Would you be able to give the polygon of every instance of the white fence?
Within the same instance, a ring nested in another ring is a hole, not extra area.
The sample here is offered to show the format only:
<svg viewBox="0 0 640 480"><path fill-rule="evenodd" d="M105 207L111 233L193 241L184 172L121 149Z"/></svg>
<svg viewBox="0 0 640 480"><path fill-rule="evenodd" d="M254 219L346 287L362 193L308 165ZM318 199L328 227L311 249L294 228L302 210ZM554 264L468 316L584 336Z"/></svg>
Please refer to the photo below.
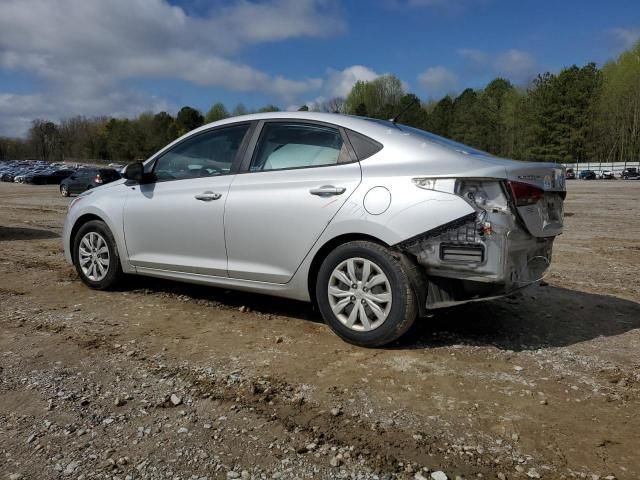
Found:
<svg viewBox="0 0 640 480"><path fill-rule="evenodd" d="M630 162L591 162L567 163L561 164L566 168L572 168L577 175L584 170L592 170L596 172L599 172L603 170L610 170L618 177L625 168L635 167L636 169L640 170L640 161Z"/></svg>

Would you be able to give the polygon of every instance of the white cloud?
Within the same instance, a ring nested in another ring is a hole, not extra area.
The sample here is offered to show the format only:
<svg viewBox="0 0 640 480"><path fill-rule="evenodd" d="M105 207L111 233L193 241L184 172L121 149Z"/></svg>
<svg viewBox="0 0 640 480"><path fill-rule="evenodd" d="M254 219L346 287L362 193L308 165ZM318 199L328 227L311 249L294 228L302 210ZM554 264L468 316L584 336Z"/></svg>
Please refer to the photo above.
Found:
<svg viewBox="0 0 640 480"><path fill-rule="evenodd" d="M536 71L536 63L532 55L522 50L511 49L498 55L494 61L494 65L496 73L518 82L529 81Z"/></svg>
<svg viewBox="0 0 640 480"><path fill-rule="evenodd" d="M608 30L607 32L609 36L620 49L628 49L635 45L640 39L640 27L636 28L628 28L616 27Z"/></svg>
<svg viewBox="0 0 640 480"><path fill-rule="evenodd" d="M368 67L361 65L353 65L340 70L332 68L327 68L326 77L322 82L321 94L312 99L309 99L298 104L290 104L287 108L288 112L296 110L302 105L307 105L311 110L318 109L325 105L333 99L338 98L346 98L357 81L363 81L368 82L386 74L379 73Z"/></svg>
<svg viewBox="0 0 640 480"><path fill-rule="evenodd" d="M516 49L511 49L494 54L490 54L481 50L472 48L457 49L457 53L467 61L469 66L473 71L480 72L490 75L505 77L510 80L516 83L527 83L536 73L538 69L538 64L532 55L528 52Z"/></svg>
<svg viewBox="0 0 640 480"><path fill-rule="evenodd" d="M459 78L456 74L445 67L441 66L434 66L436 67L431 67L418 75L418 82L424 89L430 97L436 98L448 93L456 89L458 85Z"/></svg>
<svg viewBox="0 0 640 480"><path fill-rule="evenodd" d="M346 97L357 81L371 81L382 75L367 67L360 65L354 65L341 70L328 69L325 92L330 97Z"/></svg>
<svg viewBox="0 0 640 480"><path fill-rule="evenodd" d="M444 12L457 14L462 12L470 7L478 5L483 5L488 3L492 0L386 0L386 4L393 8L407 7L414 8L429 8Z"/></svg>
<svg viewBox="0 0 640 480"><path fill-rule="evenodd" d="M69 91L54 94L48 93L22 94L0 93L0 135L13 136L23 135L28 129L35 118L56 119L62 116L59 112L66 112L70 115L100 115L107 114L117 117L129 117L137 115L145 111L156 111L169 110L170 106L164 100L135 91L109 90L94 91L92 95L88 89L80 94Z"/></svg>
<svg viewBox="0 0 640 480"><path fill-rule="evenodd" d="M475 64L481 65L485 65L489 60L489 56L484 52L478 49L468 48L457 49L457 52L459 55Z"/></svg>
<svg viewBox="0 0 640 480"><path fill-rule="evenodd" d="M183 80L197 85L221 87L230 90L268 93L286 101L293 101L298 96L321 88L324 80L317 78L291 79L267 73L237 60L238 51L248 46L300 37L323 37L338 34L346 28L334 0L273 0L266 2L239 0L228 6L217 8L206 16L190 16L182 8L170 5L167 0L120 0L98 1L74 0L3 0L0 27L0 69L20 71L36 76L45 87L37 94L17 96L0 90L0 135L14 130L6 127L13 115L47 116L53 118L78 114L125 114L158 106L159 100L131 89L126 80L167 78ZM20 108L10 105L21 101L27 103Z"/></svg>

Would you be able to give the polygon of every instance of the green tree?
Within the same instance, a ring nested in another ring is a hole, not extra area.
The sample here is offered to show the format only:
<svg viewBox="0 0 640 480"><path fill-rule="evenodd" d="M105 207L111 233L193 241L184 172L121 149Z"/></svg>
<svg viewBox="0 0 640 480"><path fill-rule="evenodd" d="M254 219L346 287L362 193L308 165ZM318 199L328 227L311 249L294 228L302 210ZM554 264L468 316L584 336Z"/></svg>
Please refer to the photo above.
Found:
<svg viewBox="0 0 640 480"><path fill-rule="evenodd" d="M280 108L272 104L269 104L262 107L257 111L260 113L272 112L276 112L280 111Z"/></svg>
<svg viewBox="0 0 640 480"><path fill-rule="evenodd" d="M111 118L105 127L106 159L114 161L129 161L134 159L136 155L135 137L136 137L132 123L129 119L119 119Z"/></svg>
<svg viewBox="0 0 640 480"><path fill-rule="evenodd" d="M229 113L223 103L217 102L211 107L205 116L205 123L209 123L221 120L229 117Z"/></svg>
<svg viewBox="0 0 640 480"><path fill-rule="evenodd" d="M32 123L28 136L32 149L33 154L40 159L49 161L62 159L61 137L57 126L53 122L36 118Z"/></svg>
<svg viewBox="0 0 640 480"><path fill-rule="evenodd" d="M177 133L172 133L172 129L176 129L175 121L171 115L163 111L154 115L152 124L153 138L153 147L154 151L161 148L176 138Z"/></svg>
<svg viewBox="0 0 640 480"><path fill-rule="evenodd" d="M580 68L575 65L564 69L557 75L546 73L539 76L534 82L534 88L529 91L526 104L530 118L527 128L527 146L525 153L529 158L547 161L571 162L583 160L590 155L588 149L592 135L593 115L600 94L601 84L600 72L593 63Z"/></svg>
<svg viewBox="0 0 640 480"><path fill-rule="evenodd" d="M427 110L428 114L427 119L427 129L439 135L446 137L450 137L451 126L453 117L453 100L448 95L436 103L427 106Z"/></svg>
<svg viewBox="0 0 640 480"><path fill-rule="evenodd" d="M368 115L366 104L363 101L356 106L354 113L355 115L363 117L367 117Z"/></svg>
<svg viewBox="0 0 640 480"><path fill-rule="evenodd" d="M505 92L499 114L499 121L501 132L501 140L499 149L495 153L490 147L487 151L498 154L505 157L516 159L524 159L525 141L524 131L527 123L527 112L525 107L526 101L526 93L514 88Z"/></svg>
<svg viewBox="0 0 640 480"><path fill-rule="evenodd" d="M477 128L480 138L476 147L497 154L502 153L506 140L506 126L504 122L504 110L506 106L506 97L514 88L512 84L507 80L500 78L496 78L487 85L479 94L476 108L476 112L478 123Z"/></svg>
<svg viewBox="0 0 640 480"><path fill-rule="evenodd" d="M480 117L478 95L474 90L469 88L464 90L453 102L453 113L450 128L450 135L452 139L478 148L482 147L484 140L480 129L482 122Z"/></svg>
<svg viewBox="0 0 640 480"><path fill-rule="evenodd" d="M620 161L640 161L640 41L634 47L623 53L614 61L610 62L603 67L602 74L602 89L594 120L597 143L601 147L597 150L601 159Z"/></svg>
<svg viewBox="0 0 640 480"><path fill-rule="evenodd" d="M344 109L346 113L350 113L357 114L356 110L363 104L368 115L375 118L383 118L387 119L390 117L389 113L394 111L400 105L400 101L405 93L400 80L396 77L392 75L385 75L368 82L362 81L356 82L351 91L345 100Z"/></svg>
<svg viewBox="0 0 640 480"><path fill-rule="evenodd" d="M306 104L301 106L298 108L298 111L309 111L309 107Z"/></svg>
<svg viewBox="0 0 640 480"><path fill-rule="evenodd" d="M392 113L389 118L391 118L401 114L401 115L397 122L414 127L425 129L427 126L427 112L422 108L420 100L414 93L408 93L401 98L399 104Z"/></svg>
<svg viewBox="0 0 640 480"><path fill-rule="evenodd" d="M249 113L247 109L244 104L240 103L238 103L234 108L231 115L234 116L238 116L245 115Z"/></svg>
<svg viewBox="0 0 640 480"><path fill-rule="evenodd" d="M176 119L176 123L179 134L182 135L190 131L203 125L204 121L204 118L201 113L197 110L188 106L184 106L178 113Z"/></svg>

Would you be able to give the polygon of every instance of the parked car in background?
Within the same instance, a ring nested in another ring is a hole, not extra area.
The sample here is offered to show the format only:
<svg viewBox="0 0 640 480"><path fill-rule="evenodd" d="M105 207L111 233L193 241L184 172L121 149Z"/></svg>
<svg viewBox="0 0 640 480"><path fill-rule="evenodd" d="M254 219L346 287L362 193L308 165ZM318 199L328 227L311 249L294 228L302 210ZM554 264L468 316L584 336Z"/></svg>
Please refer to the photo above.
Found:
<svg viewBox="0 0 640 480"><path fill-rule="evenodd" d="M576 178L575 172L574 172L573 168L568 168L565 173L565 177L567 180L571 180Z"/></svg>
<svg viewBox="0 0 640 480"><path fill-rule="evenodd" d="M613 171L609 170L601 170L598 175L600 179L615 179L615 177Z"/></svg>
<svg viewBox="0 0 640 480"><path fill-rule="evenodd" d="M80 168L71 175L63 179L60 183L60 191L63 196L68 196L72 194L78 194L90 189L112 182L121 178L121 176L116 170L108 168Z"/></svg>
<svg viewBox="0 0 640 480"><path fill-rule="evenodd" d="M620 177L625 180L632 179L636 179L640 178L640 174L637 168L635 167L628 167L630 168L625 168L621 173Z"/></svg>
<svg viewBox="0 0 640 480"><path fill-rule="evenodd" d="M563 204L566 192L562 165L505 160L415 128L388 121L326 113L276 112L229 118L196 129L162 149L145 162L134 162L125 168L124 179L86 192L70 203L63 234L65 257L89 288L111 289L128 273L173 279L315 302L327 324L345 341L364 346L383 346L404 334L418 316L426 316L430 309L499 297L539 281L550 264L554 238L563 231Z"/></svg>
<svg viewBox="0 0 640 480"><path fill-rule="evenodd" d="M591 170L582 170L579 174L579 178L583 180L595 180L597 177L596 172Z"/></svg>
<svg viewBox="0 0 640 480"><path fill-rule="evenodd" d="M57 169L53 170L45 171L44 172L33 174L25 178L25 183L42 184L60 184L62 180L72 175L76 171L71 169Z"/></svg>

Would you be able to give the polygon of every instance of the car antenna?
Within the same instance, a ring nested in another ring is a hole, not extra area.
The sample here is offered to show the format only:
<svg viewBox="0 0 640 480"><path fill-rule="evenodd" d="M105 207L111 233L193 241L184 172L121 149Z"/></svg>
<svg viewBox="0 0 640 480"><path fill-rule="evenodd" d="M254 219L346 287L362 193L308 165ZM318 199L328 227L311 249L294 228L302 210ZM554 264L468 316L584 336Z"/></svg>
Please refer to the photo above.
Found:
<svg viewBox="0 0 640 480"><path fill-rule="evenodd" d="M389 119L389 121L395 124L400 117L416 104L419 103L419 98L416 97L413 101L409 103L406 107L393 117Z"/></svg>

